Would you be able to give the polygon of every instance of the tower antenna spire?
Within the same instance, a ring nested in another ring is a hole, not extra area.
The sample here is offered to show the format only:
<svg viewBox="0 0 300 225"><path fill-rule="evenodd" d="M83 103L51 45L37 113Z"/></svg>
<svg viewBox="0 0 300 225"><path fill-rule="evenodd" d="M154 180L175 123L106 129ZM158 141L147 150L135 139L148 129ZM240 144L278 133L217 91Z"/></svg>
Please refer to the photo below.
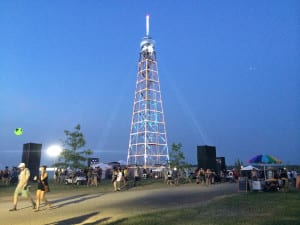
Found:
<svg viewBox="0 0 300 225"><path fill-rule="evenodd" d="M170 161L168 150L167 136L163 110L159 79L157 65L155 46L155 42L149 35L149 15L146 15L146 36L143 37L140 43L140 50L139 55L138 70L132 116L128 150L127 161L127 166L134 168L141 166L145 168L156 168L166 164L169 168L169 159Z"/></svg>
<svg viewBox="0 0 300 225"><path fill-rule="evenodd" d="M146 17L146 35L148 38L149 34L149 14L147 14Z"/></svg>

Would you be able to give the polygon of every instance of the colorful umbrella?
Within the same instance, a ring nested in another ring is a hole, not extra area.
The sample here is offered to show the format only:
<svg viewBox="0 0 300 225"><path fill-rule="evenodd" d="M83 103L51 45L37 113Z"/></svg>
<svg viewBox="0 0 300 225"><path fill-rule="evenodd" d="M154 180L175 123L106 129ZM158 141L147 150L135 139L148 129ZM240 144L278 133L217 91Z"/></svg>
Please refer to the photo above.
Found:
<svg viewBox="0 0 300 225"><path fill-rule="evenodd" d="M249 162L247 163L260 164L281 164L282 162L282 161L272 156L263 154L259 154L261 155L257 155L246 162Z"/></svg>
<svg viewBox="0 0 300 225"><path fill-rule="evenodd" d="M266 180L266 176L265 165L268 164L281 164L282 162L282 161L272 156L263 154L259 154L261 155L257 155L246 162L254 164L259 164L264 166L264 174Z"/></svg>

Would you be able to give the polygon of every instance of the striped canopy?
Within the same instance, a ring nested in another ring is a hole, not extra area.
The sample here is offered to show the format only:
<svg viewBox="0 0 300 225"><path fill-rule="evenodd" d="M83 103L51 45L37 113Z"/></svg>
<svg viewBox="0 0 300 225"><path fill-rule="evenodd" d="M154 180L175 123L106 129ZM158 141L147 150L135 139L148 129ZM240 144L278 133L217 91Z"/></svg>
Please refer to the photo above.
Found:
<svg viewBox="0 0 300 225"><path fill-rule="evenodd" d="M259 154L261 155L257 155L246 162L249 162L247 163L260 164L281 164L282 162L282 161L272 156L263 154Z"/></svg>

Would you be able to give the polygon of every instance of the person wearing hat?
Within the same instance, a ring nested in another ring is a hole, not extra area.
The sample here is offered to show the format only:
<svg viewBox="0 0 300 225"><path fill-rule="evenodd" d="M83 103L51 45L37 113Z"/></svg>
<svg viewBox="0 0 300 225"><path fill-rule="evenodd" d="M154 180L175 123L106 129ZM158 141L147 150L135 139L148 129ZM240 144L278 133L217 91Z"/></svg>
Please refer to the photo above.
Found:
<svg viewBox="0 0 300 225"><path fill-rule="evenodd" d="M13 200L13 204L14 204L13 208L8 211L15 211L17 210L17 206L18 196L21 195L21 196L29 199L32 204L32 207L35 208L35 202L34 202L30 193L27 186L30 176L30 172L28 168L27 169L25 163L20 163L18 167L20 170L20 172L18 178L18 183L14 193Z"/></svg>

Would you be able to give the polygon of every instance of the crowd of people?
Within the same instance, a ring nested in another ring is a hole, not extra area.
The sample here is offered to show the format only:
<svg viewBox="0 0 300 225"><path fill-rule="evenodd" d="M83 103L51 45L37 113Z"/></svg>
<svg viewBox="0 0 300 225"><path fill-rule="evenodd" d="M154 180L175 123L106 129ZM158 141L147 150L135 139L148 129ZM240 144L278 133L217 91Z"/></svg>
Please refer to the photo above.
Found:
<svg viewBox="0 0 300 225"><path fill-rule="evenodd" d="M19 170L17 167L14 167L10 170L7 165L3 170L0 170L0 181L2 181L2 184L6 185L15 184L18 182L18 178Z"/></svg>
<svg viewBox="0 0 300 225"><path fill-rule="evenodd" d="M288 170L282 168L275 170L266 170L268 171L254 169L250 171L238 171L237 169L222 171L218 173L211 169L195 168L194 170L191 168L162 168L158 170L147 169L139 167L129 168L125 166L117 166L104 171L99 167L91 167L84 170L80 169L75 170L71 170L59 168L55 169L54 174L54 182L57 184L65 183L66 178L74 179L79 176L83 177L86 179L84 183L88 186L98 186L100 183L102 178L107 179L111 179L112 185L114 191L119 191L128 186L129 181L132 181L130 185L135 186L143 179L159 179L164 180L164 183L170 185L178 185L181 183L194 183L208 186L217 182L223 182L230 181L234 182L238 181L239 177L247 177L253 181L264 178L285 179L294 183L295 183L297 175L296 169ZM9 211L16 211L19 196L25 197L29 200L36 212L39 211L42 201L44 201L46 206L51 207L51 203L46 199L46 193L50 191L48 180L48 174L46 170L46 166L41 166L39 169L40 174L32 179L37 182L36 197L35 202L29 191L30 171L23 162L17 167L13 167L11 171L7 166L5 169L0 171L0 179L3 185L17 184L15 190L13 197L13 208ZM230 180L227 179L229 176Z"/></svg>
<svg viewBox="0 0 300 225"><path fill-rule="evenodd" d="M56 184L60 184L65 183L66 178L74 179L79 176L87 178L85 183L88 186L98 186L102 179L117 179L116 174L120 173L119 177L123 182L128 181L128 177L132 177L135 184L138 179L149 178L163 178L166 184L178 184L179 182L190 183L194 180L198 184L204 184L208 185L213 184L216 182L223 182L227 181L236 182L240 176L246 176L250 179L256 178L259 179L267 177L281 178L284 177L289 180L293 180L297 177L297 173L295 169L288 170L281 168L277 170L272 170L263 171L265 170L241 171L236 169L224 171L220 171L219 173L211 169L195 168L182 168L178 169L174 168L163 168L159 171L150 169L146 169L139 167L129 169L125 166L117 166L104 170L99 167L92 167L85 169L78 169L74 170L70 169L58 168L54 170L53 178ZM17 184L18 180L18 176L20 168L16 167L10 169L6 166L3 170L0 170L0 182L4 185Z"/></svg>
<svg viewBox="0 0 300 225"><path fill-rule="evenodd" d="M65 182L66 178L74 179L77 177L84 177L86 178L86 182L83 182L88 186L99 186L97 185L101 182L102 176L102 172L103 172L102 168L98 167L91 167L87 169L75 169L77 170L59 168L55 168L54 175L54 179L56 184L66 183Z"/></svg>

